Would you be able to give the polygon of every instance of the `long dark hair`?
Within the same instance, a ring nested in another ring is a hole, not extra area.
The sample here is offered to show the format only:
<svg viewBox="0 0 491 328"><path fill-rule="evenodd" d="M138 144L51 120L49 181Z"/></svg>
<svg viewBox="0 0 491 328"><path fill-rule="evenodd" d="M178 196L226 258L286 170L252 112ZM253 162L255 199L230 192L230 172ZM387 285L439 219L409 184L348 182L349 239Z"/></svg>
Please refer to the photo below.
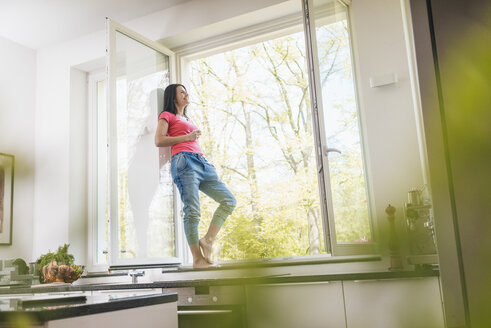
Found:
<svg viewBox="0 0 491 328"><path fill-rule="evenodd" d="M163 111L166 111L171 113L175 115L177 115L177 109L175 105L176 95L177 88L180 86L184 88L186 91L186 88L181 84L171 84L165 88L164 94ZM187 118L186 112L187 106L184 109L183 115Z"/></svg>

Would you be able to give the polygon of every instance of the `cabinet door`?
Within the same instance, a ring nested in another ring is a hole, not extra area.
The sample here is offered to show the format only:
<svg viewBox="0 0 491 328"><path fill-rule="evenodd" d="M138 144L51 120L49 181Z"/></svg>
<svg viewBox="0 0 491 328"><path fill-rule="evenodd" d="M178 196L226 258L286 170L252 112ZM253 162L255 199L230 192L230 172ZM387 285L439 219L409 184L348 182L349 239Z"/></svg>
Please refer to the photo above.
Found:
<svg viewBox="0 0 491 328"><path fill-rule="evenodd" d="M250 328L276 327L289 328L310 328L331 327L338 328L346 326L343 299L342 282L334 282L310 283L267 285L254 286L248 287L247 296L247 315Z"/></svg>
<svg viewBox="0 0 491 328"><path fill-rule="evenodd" d="M45 328L87 327L96 328L133 328L137 327L154 328L178 328L177 311L177 302L158 304L108 312L50 321L45 324Z"/></svg>
<svg viewBox="0 0 491 328"><path fill-rule="evenodd" d="M433 276L426 278L418 278L386 280L371 280L349 281L344 282L347 328L368 328L372 327L377 328L419 328L433 328L444 327L443 314L438 278Z"/></svg>

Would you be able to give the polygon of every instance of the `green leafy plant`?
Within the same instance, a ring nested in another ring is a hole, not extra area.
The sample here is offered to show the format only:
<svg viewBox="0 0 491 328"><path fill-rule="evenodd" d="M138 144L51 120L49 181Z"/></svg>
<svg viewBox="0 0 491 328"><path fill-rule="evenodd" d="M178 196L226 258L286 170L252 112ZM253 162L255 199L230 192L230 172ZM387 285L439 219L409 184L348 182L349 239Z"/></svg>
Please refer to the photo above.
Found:
<svg viewBox="0 0 491 328"><path fill-rule="evenodd" d="M80 274L82 273L82 269L74 264L74 256L68 253L69 244L65 244L59 247L56 253L49 251L48 253L41 255L37 262L37 275L43 278L43 267L48 265L53 262L55 262L59 265L65 265L73 267L76 272ZM40 280L43 281L43 279Z"/></svg>

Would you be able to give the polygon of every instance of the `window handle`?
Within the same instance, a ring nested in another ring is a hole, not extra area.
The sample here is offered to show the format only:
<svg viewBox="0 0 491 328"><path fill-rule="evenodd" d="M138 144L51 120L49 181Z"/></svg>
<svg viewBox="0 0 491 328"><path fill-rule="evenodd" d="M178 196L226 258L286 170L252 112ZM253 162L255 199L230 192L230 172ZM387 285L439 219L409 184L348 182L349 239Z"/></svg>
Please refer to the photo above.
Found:
<svg viewBox="0 0 491 328"><path fill-rule="evenodd" d="M340 154L342 153L339 149L335 148L331 148L327 147L325 149L325 153L326 157L330 152L336 152Z"/></svg>

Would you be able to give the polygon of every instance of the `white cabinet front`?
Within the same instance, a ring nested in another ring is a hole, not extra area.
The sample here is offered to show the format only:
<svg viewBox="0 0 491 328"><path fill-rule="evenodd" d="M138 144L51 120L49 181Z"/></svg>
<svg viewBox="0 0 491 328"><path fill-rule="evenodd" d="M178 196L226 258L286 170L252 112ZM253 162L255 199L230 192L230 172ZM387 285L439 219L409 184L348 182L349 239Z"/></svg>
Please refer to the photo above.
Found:
<svg viewBox="0 0 491 328"><path fill-rule="evenodd" d="M335 328L346 327L345 321L342 286L340 281L332 282L307 283L289 284L267 285L254 286L248 287L247 296L247 307L249 328L269 328L273 327L292 328L318 328L322 327L327 328L331 327Z"/></svg>
<svg viewBox="0 0 491 328"><path fill-rule="evenodd" d="M435 328L444 327L443 314L438 278L434 277L419 278L376 280L344 281L347 328Z"/></svg>
<svg viewBox="0 0 491 328"><path fill-rule="evenodd" d="M138 307L128 309L88 315L50 321L45 324L45 328L87 327L96 328L149 328L178 328L177 307L177 302L171 302L162 304Z"/></svg>

